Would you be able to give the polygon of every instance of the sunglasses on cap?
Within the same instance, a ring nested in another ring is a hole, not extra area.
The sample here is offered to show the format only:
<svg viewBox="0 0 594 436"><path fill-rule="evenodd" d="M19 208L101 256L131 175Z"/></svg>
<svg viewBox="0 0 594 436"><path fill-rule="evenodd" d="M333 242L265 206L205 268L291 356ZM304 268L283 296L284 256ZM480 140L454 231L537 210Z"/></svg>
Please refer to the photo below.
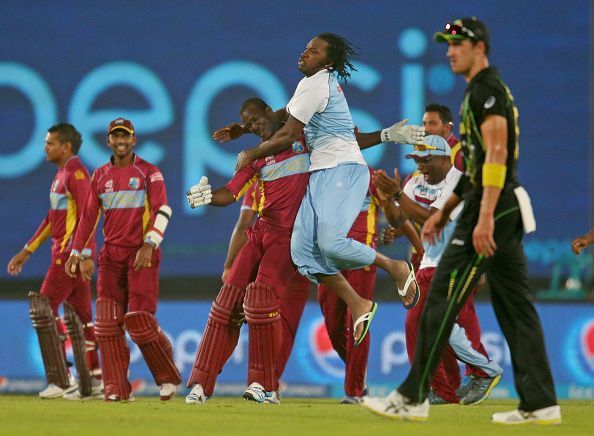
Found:
<svg viewBox="0 0 594 436"><path fill-rule="evenodd" d="M438 148L438 147L426 144L415 144L414 147L415 151L419 151L436 150L443 150L442 148Z"/></svg>
<svg viewBox="0 0 594 436"><path fill-rule="evenodd" d="M464 38L468 38L478 40L477 35L471 30L463 26L457 25L452 23L448 23L445 25L445 29L444 33L457 37Z"/></svg>

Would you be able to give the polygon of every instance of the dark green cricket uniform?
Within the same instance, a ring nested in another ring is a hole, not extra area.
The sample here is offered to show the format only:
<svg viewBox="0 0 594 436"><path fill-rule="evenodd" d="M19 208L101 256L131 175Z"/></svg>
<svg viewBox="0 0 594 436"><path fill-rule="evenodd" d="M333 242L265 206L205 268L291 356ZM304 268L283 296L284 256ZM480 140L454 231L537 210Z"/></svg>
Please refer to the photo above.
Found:
<svg viewBox="0 0 594 436"><path fill-rule="evenodd" d="M421 318L414 362L408 376L397 391L414 402L423 402L427 395L430 379L447 343L455 318L480 277L485 271L490 288L493 308L511 351L516 388L520 398L519 410L530 411L555 405L556 398L539 318L529 297L526 264L522 243L523 227L517 199L513 191L517 186L518 135L518 112L511 93L494 68L490 67L478 73L468 85L461 108L461 124L460 131L465 163L465 173L455 191L458 195L463 196L465 203L452 238L439 263L433 279L425 309ZM484 258L475 252L472 241L472 234L478 220L482 195L482 169L486 152L480 132L481 125L489 114L506 117L508 128L508 148L506 180L494 213L495 223L494 238L498 248L492 257Z"/></svg>

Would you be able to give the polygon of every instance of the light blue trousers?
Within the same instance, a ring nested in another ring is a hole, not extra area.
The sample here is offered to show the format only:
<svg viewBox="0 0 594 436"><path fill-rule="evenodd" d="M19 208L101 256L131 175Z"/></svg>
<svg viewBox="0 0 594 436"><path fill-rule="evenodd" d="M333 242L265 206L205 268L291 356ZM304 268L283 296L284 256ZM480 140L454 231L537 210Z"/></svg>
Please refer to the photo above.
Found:
<svg viewBox="0 0 594 436"><path fill-rule="evenodd" d="M292 259L301 274L316 282L314 274L332 275L343 269L355 269L370 265L374 262L376 254L375 250L359 242L346 237L361 210L369 187L370 177L368 167L360 164L348 163L332 168L315 171L311 174L307 190L297 215L291 239L291 251Z"/></svg>

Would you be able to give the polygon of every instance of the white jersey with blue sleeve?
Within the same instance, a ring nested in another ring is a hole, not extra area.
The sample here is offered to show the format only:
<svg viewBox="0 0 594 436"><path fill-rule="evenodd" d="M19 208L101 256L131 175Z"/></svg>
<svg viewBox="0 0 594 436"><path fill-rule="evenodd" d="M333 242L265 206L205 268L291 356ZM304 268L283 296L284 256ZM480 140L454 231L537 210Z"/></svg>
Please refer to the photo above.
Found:
<svg viewBox="0 0 594 436"><path fill-rule="evenodd" d="M305 132L306 142L310 151L310 171L335 167L340 164L347 163L356 163L366 165L354 134L354 126L345 96L338 81L336 72L330 72L325 69L309 77L304 77L299 83L293 96L286 107L289 114L301 122L305 124Z"/></svg>
<svg viewBox="0 0 594 436"><path fill-rule="evenodd" d="M430 207L438 209L442 209L455 188L462 173L453 166L444 179L439 183L435 185L431 185L427 183L423 174L419 174L414 176L408 181L403 190L404 194L421 206L428 209ZM455 227L457 218L463 207L463 203L460 203L452 212L450 216L450 221L444 228L438 241L433 245L423 240L423 245L425 252L420 265L419 269L431 267L436 267L450 239Z"/></svg>

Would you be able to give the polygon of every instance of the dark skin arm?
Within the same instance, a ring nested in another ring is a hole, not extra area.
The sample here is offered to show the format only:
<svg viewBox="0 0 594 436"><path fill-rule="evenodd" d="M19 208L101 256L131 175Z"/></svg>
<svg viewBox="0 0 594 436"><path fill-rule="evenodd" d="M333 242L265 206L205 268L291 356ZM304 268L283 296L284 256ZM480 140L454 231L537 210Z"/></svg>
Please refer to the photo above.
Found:
<svg viewBox="0 0 594 436"><path fill-rule="evenodd" d="M398 201L404 215L411 218L416 222L421 225L438 209L431 207L426 209L411 199L406 195L401 195ZM391 198L402 190L400 186L401 180L397 168L394 171L394 178L389 178L384 170L379 170L374 173L374 182L378 188L387 193Z"/></svg>
<svg viewBox="0 0 594 436"><path fill-rule="evenodd" d="M226 187L222 187L212 192L213 197L212 198L210 205L218 207L224 207L235 202L236 200L230 190Z"/></svg>
<svg viewBox="0 0 594 436"><path fill-rule="evenodd" d="M287 122L269 139L252 148L244 150L238 155L236 171L243 169L253 161L260 158L277 154L289 148L291 144L300 138L305 124L293 117L289 115Z"/></svg>

